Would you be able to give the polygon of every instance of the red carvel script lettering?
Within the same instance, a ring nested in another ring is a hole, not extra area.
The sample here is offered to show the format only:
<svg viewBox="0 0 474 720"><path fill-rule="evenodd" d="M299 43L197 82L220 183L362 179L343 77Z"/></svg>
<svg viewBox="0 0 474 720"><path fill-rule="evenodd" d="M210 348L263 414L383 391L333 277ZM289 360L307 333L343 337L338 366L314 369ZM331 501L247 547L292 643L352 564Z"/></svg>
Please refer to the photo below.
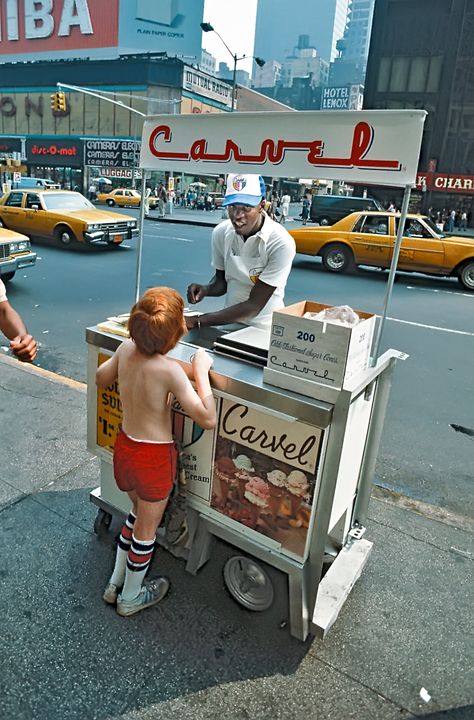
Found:
<svg viewBox="0 0 474 720"><path fill-rule="evenodd" d="M208 151L208 141L204 138L199 138L194 141L188 151L180 152L174 152L159 145L172 142L172 131L168 125L161 125L155 128L150 135L149 142L149 149L152 155L160 159L225 163L233 160L240 163L261 164L268 162L274 165L278 165L284 160L287 151L307 151L306 161L314 166L384 170L401 170L401 164L398 160L376 159L367 159L366 156L372 146L374 137L374 129L367 122L359 122L354 129L351 151L349 157L324 157L324 140L294 141L280 139L276 140L267 138L262 141L258 152L251 154L244 153L233 139L226 139L222 153Z"/></svg>

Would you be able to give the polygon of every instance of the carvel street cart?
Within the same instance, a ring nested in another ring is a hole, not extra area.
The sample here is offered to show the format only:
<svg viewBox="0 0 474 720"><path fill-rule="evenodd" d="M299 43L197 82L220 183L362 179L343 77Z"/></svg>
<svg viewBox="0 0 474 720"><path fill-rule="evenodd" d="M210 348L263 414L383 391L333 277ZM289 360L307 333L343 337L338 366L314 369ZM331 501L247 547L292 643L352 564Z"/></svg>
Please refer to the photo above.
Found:
<svg viewBox="0 0 474 720"><path fill-rule="evenodd" d="M326 306L304 301L274 313L271 333L249 327L231 333L219 328L193 329L170 354L187 370L197 346L205 347L215 354L211 376L218 417L216 429L204 431L184 415L178 404L173 407L174 434L182 443L187 480L188 535L184 546L170 547L161 529L157 540L186 561L186 569L194 575L212 557L213 537L221 538L241 551L223 567L227 587L239 603L252 610L266 610L271 604L274 592L263 562L284 573L288 578L290 632L301 641L310 633L325 636L369 557L372 544L363 537L372 480L396 358L404 355L391 349L378 358L378 349L394 277L411 187L414 183L425 113L421 111L363 111L332 113L256 113L197 116L154 116L145 121L140 162L144 172L153 169L194 172L249 172L290 177L328 177L405 186L405 194L381 321L376 325L376 317L359 311L360 325L350 330L303 318L303 314ZM122 338L100 325L88 329L88 448L100 457L100 487L91 493L91 500L99 507L95 528L109 524L112 512L128 512L129 499L116 488L111 465L113 445L122 416L117 384L98 392L94 380L96 367L115 351ZM137 292L139 296L141 236L137 264Z"/></svg>

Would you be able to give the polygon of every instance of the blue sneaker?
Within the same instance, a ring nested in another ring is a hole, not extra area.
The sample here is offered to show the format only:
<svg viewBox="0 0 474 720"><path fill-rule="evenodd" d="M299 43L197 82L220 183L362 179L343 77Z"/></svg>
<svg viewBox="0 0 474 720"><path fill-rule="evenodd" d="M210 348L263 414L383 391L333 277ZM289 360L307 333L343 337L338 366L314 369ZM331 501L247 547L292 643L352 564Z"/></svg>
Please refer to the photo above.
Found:
<svg viewBox="0 0 474 720"><path fill-rule="evenodd" d="M117 599L117 606L116 610L119 615L124 616L130 616L156 604L162 600L168 592L170 585L169 579L163 577L158 578L147 582L143 584L137 597L127 601L121 599L121 594Z"/></svg>

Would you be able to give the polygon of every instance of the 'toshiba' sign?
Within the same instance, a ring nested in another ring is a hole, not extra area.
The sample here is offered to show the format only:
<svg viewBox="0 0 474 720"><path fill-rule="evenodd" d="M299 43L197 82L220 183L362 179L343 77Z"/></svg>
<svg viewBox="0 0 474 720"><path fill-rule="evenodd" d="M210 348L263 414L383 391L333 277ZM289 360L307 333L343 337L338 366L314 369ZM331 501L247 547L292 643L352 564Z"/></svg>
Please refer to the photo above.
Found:
<svg viewBox="0 0 474 720"><path fill-rule="evenodd" d="M209 114L204 116L186 115L177 116L165 115L148 117L144 124L140 164L144 169L164 169L198 173L215 173L238 172L291 177L321 177L351 181L363 181L392 185L415 184L423 128L426 112L408 110L396 111L373 111L321 112L277 112Z"/></svg>

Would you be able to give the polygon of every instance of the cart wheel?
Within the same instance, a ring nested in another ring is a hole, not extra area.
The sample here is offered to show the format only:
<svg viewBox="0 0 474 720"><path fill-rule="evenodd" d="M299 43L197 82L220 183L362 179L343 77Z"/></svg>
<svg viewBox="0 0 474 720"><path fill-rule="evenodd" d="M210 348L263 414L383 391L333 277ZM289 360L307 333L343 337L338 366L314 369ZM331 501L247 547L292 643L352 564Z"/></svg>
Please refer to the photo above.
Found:
<svg viewBox="0 0 474 720"><path fill-rule="evenodd" d="M110 526L112 519L112 515L100 508L97 513L94 523L93 527L95 534L99 535L101 531L106 531Z"/></svg>
<svg viewBox="0 0 474 720"><path fill-rule="evenodd" d="M265 611L271 606L274 596L274 591L270 578L260 565L255 560L242 556L233 556L226 563L224 567L224 579L228 590L235 600L247 609L254 611Z"/></svg>

